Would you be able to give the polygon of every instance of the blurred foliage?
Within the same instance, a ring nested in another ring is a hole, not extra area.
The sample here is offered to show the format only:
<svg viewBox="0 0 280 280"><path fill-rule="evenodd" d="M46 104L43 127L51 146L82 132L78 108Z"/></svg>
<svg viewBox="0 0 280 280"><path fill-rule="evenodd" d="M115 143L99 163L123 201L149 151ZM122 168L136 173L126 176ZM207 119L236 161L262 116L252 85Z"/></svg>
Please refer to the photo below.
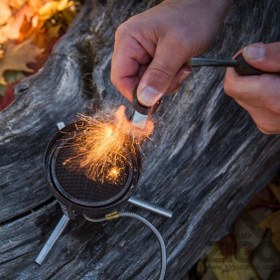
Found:
<svg viewBox="0 0 280 280"><path fill-rule="evenodd" d="M232 227L230 234L224 237L209 248L207 252L190 271L187 279L194 280L251 280L255 279L268 280L273 280L280 279L280 177L277 178L252 199L240 217Z"/></svg>
<svg viewBox="0 0 280 280"><path fill-rule="evenodd" d="M74 19L80 6L80 1L64 0L1 0L0 5L0 110L6 107L13 100L13 93L10 86L18 83L22 78L35 72L42 67L51 51L53 46L60 36L64 34ZM19 77L19 79L15 81L15 77ZM13 75L7 73L10 71Z"/></svg>

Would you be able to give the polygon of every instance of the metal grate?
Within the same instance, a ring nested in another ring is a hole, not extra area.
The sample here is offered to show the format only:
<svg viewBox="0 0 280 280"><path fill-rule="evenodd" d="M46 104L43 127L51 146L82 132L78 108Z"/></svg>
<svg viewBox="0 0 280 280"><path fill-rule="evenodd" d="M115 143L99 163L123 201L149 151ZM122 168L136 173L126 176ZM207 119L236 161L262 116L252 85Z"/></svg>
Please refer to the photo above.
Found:
<svg viewBox="0 0 280 280"><path fill-rule="evenodd" d="M116 184L105 182L104 183L98 182L88 179L82 171L77 170L77 168L73 169L66 165L63 165L63 162L73 156L73 151L71 147L71 140L63 138L56 143L56 146L52 153L51 164L51 176L54 183L60 193L72 202L82 205L93 207L105 206L116 201L122 197L130 187L130 184L126 184L131 181L132 173L132 168L128 163L121 175L121 183Z"/></svg>

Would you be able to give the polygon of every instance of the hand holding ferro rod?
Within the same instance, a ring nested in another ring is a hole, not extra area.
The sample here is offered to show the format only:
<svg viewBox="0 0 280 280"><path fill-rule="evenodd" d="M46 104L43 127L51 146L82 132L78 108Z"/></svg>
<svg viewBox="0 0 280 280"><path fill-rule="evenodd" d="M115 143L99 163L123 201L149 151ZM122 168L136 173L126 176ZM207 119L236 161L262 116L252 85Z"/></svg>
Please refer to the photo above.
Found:
<svg viewBox="0 0 280 280"><path fill-rule="evenodd" d="M188 64L191 67L201 67L205 66L216 67L233 67L238 74L242 76L253 75L258 75L267 73L270 74L277 74L263 71L253 67L246 62L241 53L236 58L236 59L231 60L227 59L223 59L203 58L191 58Z"/></svg>
<svg viewBox="0 0 280 280"><path fill-rule="evenodd" d="M257 75L268 73L269 74L278 74L276 73L272 73L263 71L253 67L247 63L241 53L234 59L226 59L204 58L191 58L188 64L191 67L233 67L238 74L242 76ZM159 100L155 105L151 107L147 107L140 104L137 98L136 89L133 94L133 103L134 113L132 117L132 123L140 128L144 129L149 116L154 112L155 112L162 100Z"/></svg>

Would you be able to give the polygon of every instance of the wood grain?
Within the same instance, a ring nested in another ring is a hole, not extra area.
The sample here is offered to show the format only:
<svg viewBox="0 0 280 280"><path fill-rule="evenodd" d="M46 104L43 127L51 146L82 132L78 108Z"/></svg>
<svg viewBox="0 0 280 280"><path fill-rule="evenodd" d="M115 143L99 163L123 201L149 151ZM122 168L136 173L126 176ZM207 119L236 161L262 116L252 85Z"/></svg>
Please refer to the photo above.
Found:
<svg viewBox="0 0 280 280"><path fill-rule="evenodd" d="M157 279L160 267L158 245L150 231L136 221L122 219L114 223L95 225L82 220L73 221L59 240L55 248L41 267L33 263L36 256L61 215L61 211L48 190L43 167L44 151L48 142L57 130L56 123L62 121L69 123L75 119L75 115L93 106L108 104L115 107L124 103L131 114L131 105L122 98L110 82L110 66L115 30L120 23L129 17L154 5L155 1L120 0L95 1L87 1L72 27L58 43L45 66L39 73L24 81L15 90L17 98L13 105L0 113L0 274L2 279ZM157 124L153 139L144 145L143 168L137 196L173 210L175 215L171 221L129 206L125 208L143 214L156 226L163 235L167 246L168 260L167 279L183 279L187 272L209 244L226 233L230 226L253 195L265 186L279 168L280 158L280 136L264 136L257 129L247 113L237 106L223 91L223 69L202 68L195 71L193 75L175 96L166 98L163 107L156 115ZM240 48L252 42L271 42L280 40L280 2L276 0L244 1L237 2L230 12L215 45L205 55L209 57L229 58Z"/></svg>

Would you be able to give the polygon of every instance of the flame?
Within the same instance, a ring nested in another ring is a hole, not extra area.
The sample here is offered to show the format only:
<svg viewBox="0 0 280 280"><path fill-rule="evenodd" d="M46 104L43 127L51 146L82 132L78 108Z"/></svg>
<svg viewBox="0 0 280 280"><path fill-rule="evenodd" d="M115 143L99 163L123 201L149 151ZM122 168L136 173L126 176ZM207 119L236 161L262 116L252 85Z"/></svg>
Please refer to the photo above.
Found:
<svg viewBox="0 0 280 280"><path fill-rule="evenodd" d="M120 106L116 111L111 114L106 114L102 112L94 116L80 115L79 118L83 125L76 128L81 131L75 136L74 143L71 145L73 149L73 156L70 158L64 161L64 164L76 169L82 170L89 179L103 183L106 181L117 184L121 182L122 178L121 177L124 173L126 164L131 164L129 156L136 157L139 149L144 140L152 134L154 127L154 123L150 120L148 121L145 129L141 129L136 127L126 118L124 106Z"/></svg>

